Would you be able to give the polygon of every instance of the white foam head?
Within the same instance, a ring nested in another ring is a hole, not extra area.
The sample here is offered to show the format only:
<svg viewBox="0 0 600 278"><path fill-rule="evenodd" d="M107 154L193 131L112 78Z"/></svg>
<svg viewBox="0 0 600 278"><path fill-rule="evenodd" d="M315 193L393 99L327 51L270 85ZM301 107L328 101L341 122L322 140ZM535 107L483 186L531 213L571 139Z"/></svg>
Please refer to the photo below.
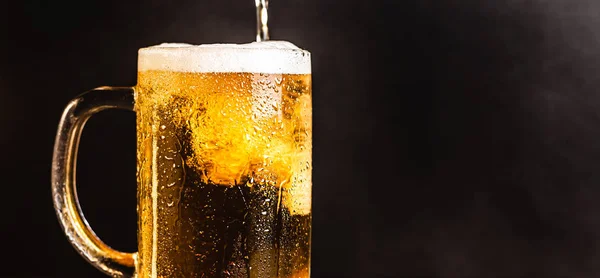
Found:
<svg viewBox="0 0 600 278"><path fill-rule="evenodd" d="M284 41L265 41L242 44L217 44L195 45L176 43L167 43L140 49L138 60L138 71L155 70L163 70L183 72L238 72L261 73L304 74L311 74L310 52L301 49L291 43Z"/></svg>

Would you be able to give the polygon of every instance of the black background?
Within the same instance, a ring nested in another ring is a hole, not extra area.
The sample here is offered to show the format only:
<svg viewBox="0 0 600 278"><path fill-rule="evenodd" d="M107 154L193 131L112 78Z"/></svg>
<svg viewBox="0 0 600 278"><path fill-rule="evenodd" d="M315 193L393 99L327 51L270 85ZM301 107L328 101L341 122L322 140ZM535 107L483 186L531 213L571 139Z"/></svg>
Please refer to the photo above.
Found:
<svg viewBox="0 0 600 278"><path fill-rule="evenodd" d="M288 40L312 52L314 109L313 277L597 277L600 273L600 77L600 2L593 0L421 0L387 1L271 0L270 23L272 39ZM255 5L252 0L139 1L40 1L27 0L4 2L0 8L0 167L3 257L0 277L105 277L77 254L63 234L52 207L50 189L50 162L58 119L66 103L81 92L102 85L135 85L137 49L163 42L213 43L218 42L247 43L255 38ZM93 117L84 130L78 164L79 197L87 218L97 234L108 244L123 251L136 251L135 176L135 116L131 112L108 111Z"/></svg>

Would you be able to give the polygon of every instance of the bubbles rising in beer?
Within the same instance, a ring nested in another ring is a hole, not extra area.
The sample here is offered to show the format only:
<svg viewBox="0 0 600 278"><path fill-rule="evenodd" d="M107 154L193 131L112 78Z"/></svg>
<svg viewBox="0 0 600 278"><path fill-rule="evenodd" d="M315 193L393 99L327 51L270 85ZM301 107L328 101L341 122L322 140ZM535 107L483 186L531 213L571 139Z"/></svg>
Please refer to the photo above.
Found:
<svg viewBox="0 0 600 278"><path fill-rule="evenodd" d="M156 167L156 180L145 179L141 182L140 199L146 201L153 185L157 188L156 224L151 227L152 221L140 219L140 232L145 233L155 232L156 254L149 253L152 236L144 236L145 242L140 243L140 260L144 260L143 265L151 265L154 258L156 270L143 270L138 277L150 277L152 272L158 277L278 277L308 277L310 254L311 135L312 130L310 76L301 74L217 73L202 73L155 71L142 71L139 76L140 88L136 101L137 111L145 111L138 128L153 126L152 130L144 130L138 134L152 134L147 139L137 139L151 148L141 152L140 172L152 172L149 168ZM155 146L147 143L154 140Z"/></svg>

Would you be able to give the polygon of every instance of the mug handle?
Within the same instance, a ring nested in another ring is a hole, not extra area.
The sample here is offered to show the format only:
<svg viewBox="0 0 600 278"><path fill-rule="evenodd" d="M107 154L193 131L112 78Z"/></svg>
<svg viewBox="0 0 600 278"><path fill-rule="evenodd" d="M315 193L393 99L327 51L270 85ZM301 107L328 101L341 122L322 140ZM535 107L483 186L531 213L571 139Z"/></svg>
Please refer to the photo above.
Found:
<svg viewBox="0 0 600 278"><path fill-rule="evenodd" d="M88 119L93 115L104 110L114 108L134 111L134 87L100 87L84 93L70 101L64 110L59 123L53 152L51 180L52 186L52 196L55 209L63 230L74 247L87 261L105 273L114 277L133 277L135 270L137 253L128 253L116 251L101 241L95 234L84 217L76 193L76 161L79 142L83 127Z"/></svg>

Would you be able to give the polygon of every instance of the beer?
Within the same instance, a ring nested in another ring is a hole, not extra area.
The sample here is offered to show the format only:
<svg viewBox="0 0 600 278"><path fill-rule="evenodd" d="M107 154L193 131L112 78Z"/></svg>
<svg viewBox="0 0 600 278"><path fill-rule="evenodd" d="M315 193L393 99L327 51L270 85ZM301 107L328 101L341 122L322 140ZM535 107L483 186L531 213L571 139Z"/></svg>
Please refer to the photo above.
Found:
<svg viewBox="0 0 600 278"><path fill-rule="evenodd" d="M146 277L309 277L310 261L311 216L312 124L310 57L308 53L283 42L262 42L245 45L216 45L208 46L162 45L140 50L138 80L135 95L135 110L137 114L139 247L137 276Z"/></svg>

